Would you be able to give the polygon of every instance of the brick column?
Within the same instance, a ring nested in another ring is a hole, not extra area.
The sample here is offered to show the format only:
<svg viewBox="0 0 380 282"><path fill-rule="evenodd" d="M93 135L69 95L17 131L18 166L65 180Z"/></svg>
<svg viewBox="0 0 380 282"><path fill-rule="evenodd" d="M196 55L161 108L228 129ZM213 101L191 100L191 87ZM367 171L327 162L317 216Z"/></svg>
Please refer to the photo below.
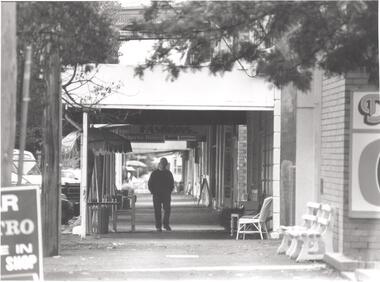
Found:
<svg viewBox="0 0 380 282"><path fill-rule="evenodd" d="M238 128L238 164L237 168L238 172L238 199L236 200L240 201L243 200L243 195L247 193L247 138L247 126L245 125L239 125Z"/></svg>

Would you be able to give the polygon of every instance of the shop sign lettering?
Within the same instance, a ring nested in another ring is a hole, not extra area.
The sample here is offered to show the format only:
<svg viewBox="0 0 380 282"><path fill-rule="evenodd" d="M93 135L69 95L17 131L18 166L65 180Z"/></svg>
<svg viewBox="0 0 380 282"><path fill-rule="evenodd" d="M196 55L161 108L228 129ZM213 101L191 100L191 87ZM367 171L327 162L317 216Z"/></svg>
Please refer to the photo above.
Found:
<svg viewBox="0 0 380 282"><path fill-rule="evenodd" d="M350 216L360 218L380 218L380 93L354 92L352 96L351 121L351 130L350 169Z"/></svg>
<svg viewBox="0 0 380 282"><path fill-rule="evenodd" d="M380 124L380 111L376 112L377 105L380 105L380 95L378 94L368 94L364 96L363 96L360 101L358 107L359 107L359 111L364 117L364 123L368 124L369 125L373 125Z"/></svg>
<svg viewBox="0 0 380 282"><path fill-rule="evenodd" d="M43 280L42 269L41 223L40 218L40 214L39 187L33 186L15 186L17 187L2 188L1 193L0 209L1 213L0 231L1 241L0 249L1 263L1 280L17 279L18 280Z"/></svg>

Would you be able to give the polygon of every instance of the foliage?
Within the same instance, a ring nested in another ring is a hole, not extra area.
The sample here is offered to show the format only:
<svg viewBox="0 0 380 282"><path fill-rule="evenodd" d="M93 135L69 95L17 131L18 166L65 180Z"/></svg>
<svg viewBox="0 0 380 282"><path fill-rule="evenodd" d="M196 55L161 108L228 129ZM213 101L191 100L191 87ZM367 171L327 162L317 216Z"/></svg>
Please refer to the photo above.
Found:
<svg viewBox="0 0 380 282"><path fill-rule="evenodd" d="M146 59L146 63L136 68L136 74L142 76L145 70L153 68L156 64L167 64L168 70L175 79L181 71L189 68L197 70L207 65L212 73L230 71L236 62L250 76L262 75L279 87L292 83L301 90L307 90L310 86L312 68L319 67L325 70L327 74L341 74L364 67L369 74L370 82L378 84L378 1L227 1L190 1L173 4L169 2L157 1L146 9L144 20L136 22L131 26L125 27L141 34L154 34L161 38L155 47L155 51L152 56ZM171 57L176 51L186 56L186 65L178 65Z"/></svg>
<svg viewBox="0 0 380 282"><path fill-rule="evenodd" d="M31 45L33 49L30 93L31 99L29 106L27 137L27 149L34 152L41 147L42 134L41 121L42 113L46 102L42 98L46 83L44 79L48 55L54 50L58 50L61 61L62 72L69 68L74 70L72 78L68 78L62 86L66 94L63 98L69 103L76 104L67 89L71 84L76 83L82 85L86 84L78 82L91 68L77 69L80 64L117 63L119 44L117 32L113 27L113 11L121 6L114 2L17 2L17 26L18 48L18 115L20 111L24 55L25 46ZM104 89L98 88L101 93Z"/></svg>

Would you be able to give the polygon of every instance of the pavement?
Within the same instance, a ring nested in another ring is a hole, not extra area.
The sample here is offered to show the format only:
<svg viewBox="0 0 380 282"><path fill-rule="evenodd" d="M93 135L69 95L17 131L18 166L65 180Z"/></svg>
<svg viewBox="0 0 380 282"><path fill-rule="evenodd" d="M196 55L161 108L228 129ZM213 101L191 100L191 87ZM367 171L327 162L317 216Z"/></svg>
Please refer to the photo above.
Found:
<svg viewBox="0 0 380 282"><path fill-rule="evenodd" d="M198 207L196 203L190 196L174 195L172 201L171 232L165 231L161 233L156 232L154 226L153 210L150 195L138 195L136 222L136 232L130 232L129 217L121 218L118 228L118 232L110 232L106 234L97 234L81 239L76 235L62 234L61 251L60 256L44 258L44 270L45 280L86 281L94 280L131 281L179 280L184 281L204 280L211 281L279 281L297 280L308 281L348 281L336 271L321 261L298 263L283 255L277 255L276 250L280 242L279 240L261 240L255 235L247 236L247 240L235 240L219 225L218 213L206 207Z"/></svg>

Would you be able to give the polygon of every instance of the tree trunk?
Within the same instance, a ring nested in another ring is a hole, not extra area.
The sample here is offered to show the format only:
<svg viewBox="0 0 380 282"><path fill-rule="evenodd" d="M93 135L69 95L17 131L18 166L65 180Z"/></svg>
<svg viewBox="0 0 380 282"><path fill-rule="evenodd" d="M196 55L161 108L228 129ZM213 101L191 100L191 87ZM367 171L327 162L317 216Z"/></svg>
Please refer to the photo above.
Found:
<svg viewBox="0 0 380 282"><path fill-rule="evenodd" d="M44 108L43 123L43 137L42 160L43 177L42 184L42 207L43 229L43 244L44 256L53 256L59 253L61 217L61 209L60 196L61 192L60 177L60 163L61 141L61 97L60 74L60 64L59 57L57 52L52 52L48 57L48 66L46 70L46 88L44 100L47 104Z"/></svg>
<svg viewBox="0 0 380 282"><path fill-rule="evenodd" d="M1 187L8 186L11 184L11 171L13 160L13 152L15 140L15 120L16 104L17 70L16 43L16 2L2 2L1 5L1 83L1 130L2 134L1 147Z"/></svg>

